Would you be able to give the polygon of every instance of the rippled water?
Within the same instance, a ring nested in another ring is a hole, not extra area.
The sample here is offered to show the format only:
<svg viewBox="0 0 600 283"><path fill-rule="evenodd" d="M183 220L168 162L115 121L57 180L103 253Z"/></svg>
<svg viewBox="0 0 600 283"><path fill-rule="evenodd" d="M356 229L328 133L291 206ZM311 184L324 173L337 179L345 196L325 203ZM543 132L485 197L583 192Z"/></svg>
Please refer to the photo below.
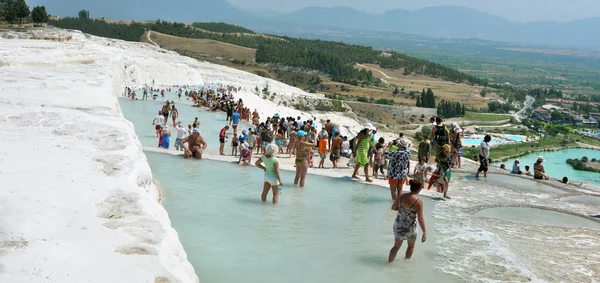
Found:
<svg viewBox="0 0 600 283"><path fill-rule="evenodd" d="M575 170L572 166L566 163L566 160L570 158L572 159L576 158L580 159L584 156L586 156L590 159L595 158L600 159L600 150L584 149L578 149L567 149L551 152L535 152L518 158L520 161L521 169L524 170L524 165L530 165L531 169L530 169L533 173L533 166L536 161L538 156L543 156L545 160L543 164L548 175L554 178L562 179L562 177L567 176L572 181L579 182L583 182L600 185L600 173ZM497 167L501 163L506 165L507 169L511 170L515 159L512 159L496 163Z"/></svg>
<svg viewBox="0 0 600 283"><path fill-rule="evenodd" d="M147 152L147 156L155 176L159 180L164 196L163 202L190 260L203 282L233 282L242 280L246 282L396 282L400 280L407 282L456 282L435 268L438 251L436 247L437 238L431 213L433 201L426 197L421 197L426 208L425 221L430 229L427 243L417 243L415 253L410 261L403 260L403 248L394 263L387 264L387 255L393 244L392 228L395 212L390 209L389 189L343 180L309 175L305 189L285 185L278 205L260 202L263 177L262 171L251 167L245 167L223 162L187 160L175 156ZM289 184L293 178L292 172L283 172L282 179Z"/></svg>

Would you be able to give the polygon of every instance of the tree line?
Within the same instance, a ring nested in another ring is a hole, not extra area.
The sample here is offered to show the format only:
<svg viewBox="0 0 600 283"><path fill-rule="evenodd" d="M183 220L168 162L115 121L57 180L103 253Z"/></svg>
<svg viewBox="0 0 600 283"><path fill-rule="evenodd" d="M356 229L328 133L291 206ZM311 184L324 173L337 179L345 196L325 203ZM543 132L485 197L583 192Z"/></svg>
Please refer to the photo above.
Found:
<svg viewBox="0 0 600 283"><path fill-rule="evenodd" d="M437 115L441 117L445 118L464 117L466 110L464 105L462 105L458 102L455 102L443 100L438 104L437 109Z"/></svg>
<svg viewBox="0 0 600 283"><path fill-rule="evenodd" d="M426 92L425 89L422 90L421 95L416 97L416 107L431 108L436 108L435 100L435 96L431 88L428 88Z"/></svg>
<svg viewBox="0 0 600 283"><path fill-rule="evenodd" d="M241 33L254 34L255 32L249 29L239 26L225 23L221 22L193 22L192 26L205 30L213 32L222 33Z"/></svg>
<svg viewBox="0 0 600 283"><path fill-rule="evenodd" d="M326 74L336 81L357 85L372 85L379 84L380 80L374 78L371 72L354 68L352 63L373 63L385 68L404 68L405 73L423 74L457 82L468 82L472 84L488 85L487 81L432 62L393 52L387 52L385 56L381 51L374 50L370 47L323 40L312 40L286 37L270 38L232 33L241 31L235 26L213 23L209 25L196 23L195 26L211 29L221 33L207 33L183 24L167 22L159 20L152 24L145 24L139 23L135 25L115 24L108 25L100 21L95 21L87 19L71 19L58 20L53 22L54 26L75 29L79 29L84 32L96 35L134 41L138 41L142 34L139 27L171 35L192 38L211 39L251 48L257 49L256 60L262 63L274 63L317 70ZM127 27L133 30L126 31Z"/></svg>

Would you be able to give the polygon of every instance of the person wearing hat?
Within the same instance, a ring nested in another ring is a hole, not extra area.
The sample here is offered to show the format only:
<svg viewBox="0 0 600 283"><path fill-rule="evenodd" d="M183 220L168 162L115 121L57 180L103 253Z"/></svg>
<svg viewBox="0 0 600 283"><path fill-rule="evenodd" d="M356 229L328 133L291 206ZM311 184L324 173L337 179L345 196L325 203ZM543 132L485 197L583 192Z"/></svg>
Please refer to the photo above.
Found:
<svg viewBox="0 0 600 283"><path fill-rule="evenodd" d="M309 166L309 156L310 148L316 146L316 142L308 142L308 133L302 130L296 132L297 139L296 146L296 157L295 161L296 169L296 174L294 180L294 185L299 185L300 187L304 187L306 177Z"/></svg>
<svg viewBox="0 0 600 283"><path fill-rule="evenodd" d="M155 129L157 137L161 136L160 135L161 130L161 126L165 124L166 120L165 121L163 114L162 116L162 111L158 111L158 115L153 119L152 125L155 125Z"/></svg>
<svg viewBox="0 0 600 283"><path fill-rule="evenodd" d="M275 157L278 147L270 143L265 150L266 154L264 155L255 162L255 166L265 171L264 176L263 190L261 196L261 200L265 203L269 190L271 190L273 195L273 204L278 203L279 187L283 185L280 177L279 168L279 162L277 157Z"/></svg>
<svg viewBox="0 0 600 283"><path fill-rule="evenodd" d="M543 180L549 180L549 176L546 175L545 172L544 166L542 164L544 160L545 159L541 156L540 155L537 159L537 160L533 167L534 171L534 179Z"/></svg>
<svg viewBox="0 0 600 283"><path fill-rule="evenodd" d="M402 194L403 186L407 181L407 177L410 169L410 159L411 155L408 149L408 142L404 139L398 139L398 150L391 152L386 152L385 155L389 160L388 169L388 181L392 200L396 200L398 196Z"/></svg>
<svg viewBox="0 0 600 283"><path fill-rule="evenodd" d="M200 129L194 127L192 134L184 139L180 142L180 146L184 149L184 158L186 159L193 156L197 159L202 159L202 152L207 148L207 144L203 138L200 134ZM186 147L185 142L189 145Z"/></svg>
<svg viewBox="0 0 600 283"><path fill-rule="evenodd" d="M370 178L368 173L369 161L368 153L370 149L373 151L375 150L374 144L371 142L371 138L370 133L374 129L373 124L367 123L363 129L359 133L357 137L357 146L354 170L352 178L359 179L358 175L358 171L361 166L364 166L365 180L367 182L373 182Z"/></svg>

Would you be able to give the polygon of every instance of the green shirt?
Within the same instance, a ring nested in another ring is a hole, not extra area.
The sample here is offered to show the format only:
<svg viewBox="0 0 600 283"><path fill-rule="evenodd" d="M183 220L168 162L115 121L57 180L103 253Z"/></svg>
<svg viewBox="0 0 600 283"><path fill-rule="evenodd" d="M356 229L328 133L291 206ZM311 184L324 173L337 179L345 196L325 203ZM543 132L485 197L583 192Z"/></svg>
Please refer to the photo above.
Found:
<svg viewBox="0 0 600 283"><path fill-rule="evenodd" d="M392 145L389 150L389 152L394 152L398 150L398 146L394 145Z"/></svg>
<svg viewBox="0 0 600 283"><path fill-rule="evenodd" d="M267 173L273 173L274 175L274 166L277 162L278 164L278 158L274 157L269 158L265 155L261 157L262 160Z"/></svg>

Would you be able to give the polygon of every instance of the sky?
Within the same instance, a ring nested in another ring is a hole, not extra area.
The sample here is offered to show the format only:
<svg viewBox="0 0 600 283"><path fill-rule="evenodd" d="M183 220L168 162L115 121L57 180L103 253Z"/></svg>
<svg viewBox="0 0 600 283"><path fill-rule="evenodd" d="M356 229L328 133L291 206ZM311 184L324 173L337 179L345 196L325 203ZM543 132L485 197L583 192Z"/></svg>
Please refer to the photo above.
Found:
<svg viewBox="0 0 600 283"><path fill-rule="evenodd" d="M412 10L430 6L447 5L464 6L504 17L514 21L527 22L544 20L569 21L591 17L600 17L600 0L421 0L417 1L413 0L300 0L291 1L270 0L226 0L238 8L253 9L264 9L280 11L292 11L311 6L331 7L338 6L347 6L358 10L376 14L393 9L403 9Z"/></svg>

